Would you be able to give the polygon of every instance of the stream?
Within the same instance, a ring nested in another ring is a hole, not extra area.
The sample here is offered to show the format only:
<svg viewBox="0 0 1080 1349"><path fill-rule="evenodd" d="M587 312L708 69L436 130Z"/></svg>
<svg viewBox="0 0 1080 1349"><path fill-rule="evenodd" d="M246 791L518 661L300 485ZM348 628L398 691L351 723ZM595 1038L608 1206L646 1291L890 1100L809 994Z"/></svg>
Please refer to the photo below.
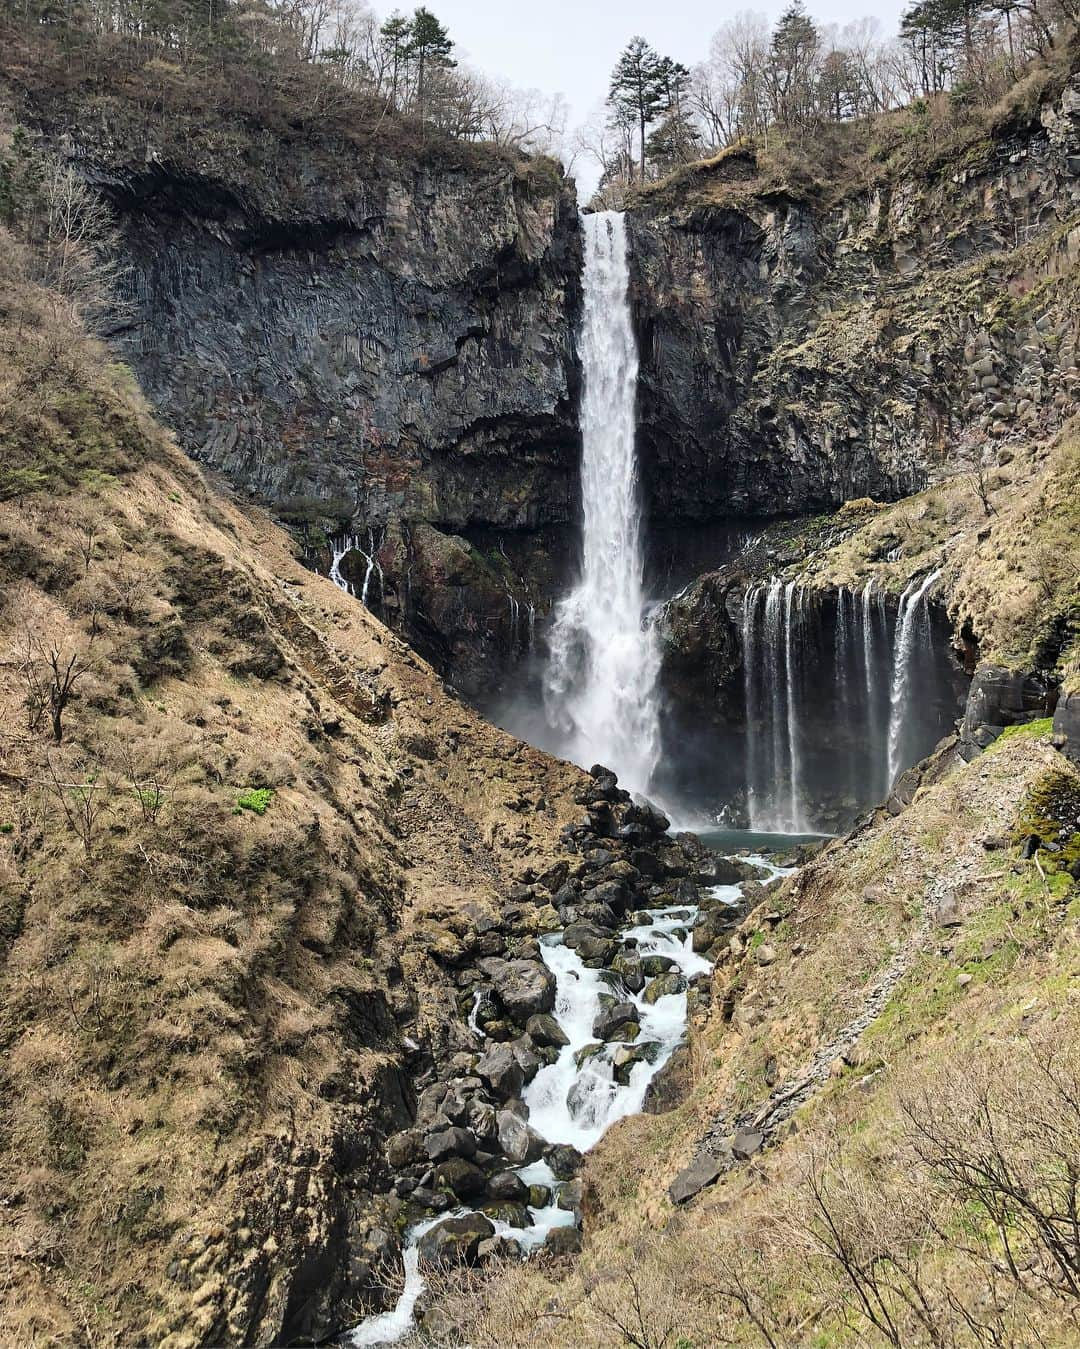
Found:
<svg viewBox="0 0 1080 1349"><path fill-rule="evenodd" d="M655 957L678 990L655 996L649 992L655 978L635 994L610 968L590 969L578 953L564 943L562 931L541 939L541 958L556 980L554 1016L568 1041L554 1062L544 1066L523 1091L530 1126L549 1144L567 1144L584 1153L594 1146L617 1120L641 1111L649 1085L686 1038L688 982L711 972L711 962L693 950L692 929L698 906L682 905L635 911L618 933L620 942L644 960ZM402 1260L405 1284L394 1308L366 1319L342 1340L348 1347L398 1344L414 1329L416 1306L426 1287L418 1247L425 1234L449 1217L464 1217L477 1210L462 1206L419 1222L405 1232ZM491 1217L496 1235L517 1242L524 1258L544 1245L553 1229L575 1225L573 1209L558 1206L561 1185L546 1160L513 1169L526 1185L544 1187L552 1197L545 1207L528 1206L529 1225L519 1227ZM599 1042L592 1032L598 1014L615 1000L634 1004L640 1029L636 1036ZM758 852L737 858L761 871L764 884L770 884L792 872ZM711 899L735 906L741 901L741 884L709 886ZM469 1027L483 1040L473 1007ZM761 846L768 847L769 835L755 835ZM773 846L785 846L788 839L777 837Z"/></svg>

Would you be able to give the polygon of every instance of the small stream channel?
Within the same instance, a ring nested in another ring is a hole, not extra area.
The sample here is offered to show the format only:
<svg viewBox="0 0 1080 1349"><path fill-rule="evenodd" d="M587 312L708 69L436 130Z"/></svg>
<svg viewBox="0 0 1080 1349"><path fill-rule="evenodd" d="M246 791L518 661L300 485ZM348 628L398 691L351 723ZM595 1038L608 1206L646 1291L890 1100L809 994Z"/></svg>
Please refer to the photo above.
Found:
<svg viewBox="0 0 1080 1349"><path fill-rule="evenodd" d="M692 947L697 905L669 906L632 912L617 933L621 950L639 959L648 979L624 978L613 968L591 968L557 931L541 940L541 958L557 981L554 1017L566 1039L554 1061L544 1066L523 1091L529 1126L549 1145L567 1145L583 1153L595 1145L615 1121L641 1111L649 1086L686 1038L689 984L711 974L712 964ZM422 1221L406 1231L403 1252L404 1286L394 1308L366 1319L345 1337L343 1344L355 1348L399 1343L413 1330L417 1305L426 1288L421 1259L421 1240L441 1223L478 1212L463 1206ZM523 1259L543 1246L556 1228L576 1226L577 1218L569 1189L575 1182L559 1181L548 1161L540 1160L513 1169L522 1182L546 1202L524 1206L528 1222L518 1226L486 1214L496 1236L514 1242ZM767 885L792 872L764 855L765 850L791 846L787 836L754 835L755 853L743 853L735 860L752 865ZM599 1039L594 1028L605 1013L617 1016L628 1004L633 1010L609 1039ZM714 902L738 906L742 898L742 884L710 886L707 893ZM484 1042L474 1009L469 1028ZM723 837L732 853L739 836L730 832Z"/></svg>

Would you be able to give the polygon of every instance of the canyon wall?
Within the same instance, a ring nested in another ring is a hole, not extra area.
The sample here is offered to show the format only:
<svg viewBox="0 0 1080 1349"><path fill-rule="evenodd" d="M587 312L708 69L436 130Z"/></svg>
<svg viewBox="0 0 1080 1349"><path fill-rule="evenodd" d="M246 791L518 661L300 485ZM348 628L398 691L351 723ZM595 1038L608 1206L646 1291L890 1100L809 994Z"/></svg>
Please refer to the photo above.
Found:
<svg viewBox="0 0 1080 1349"><path fill-rule="evenodd" d="M876 180L789 185L798 175L758 163L751 151L729 151L647 191L631 214L635 306L642 350L641 432L645 487L652 512L666 519L820 512L862 495L889 500L910 493L985 447L1054 429L1070 409L1076 384L1075 274L1080 251L1080 86L1075 79L1061 93L966 145L959 160L924 147L920 163L864 166Z"/></svg>
<svg viewBox="0 0 1080 1349"><path fill-rule="evenodd" d="M119 98L62 107L31 106L23 112L108 197L119 221L131 311L114 339L157 411L196 460L227 475L303 534L313 565L328 570L335 536L355 534L378 579L369 589L371 607L443 669L454 669L464 685L483 680L520 645L523 613L543 600L549 553L565 549L564 528L576 518L578 368L573 344L580 302L580 236L574 186L552 161L427 137L389 120L382 129L213 124L192 117L181 130L139 118ZM340 571L360 588L369 562L359 550L343 557Z"/></svg>

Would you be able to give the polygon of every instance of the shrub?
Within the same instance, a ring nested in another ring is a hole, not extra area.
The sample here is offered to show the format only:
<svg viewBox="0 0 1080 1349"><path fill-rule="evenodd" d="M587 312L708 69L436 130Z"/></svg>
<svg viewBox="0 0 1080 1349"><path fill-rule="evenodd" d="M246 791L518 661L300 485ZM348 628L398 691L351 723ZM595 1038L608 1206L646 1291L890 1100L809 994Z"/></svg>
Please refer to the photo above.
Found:
<svg viewBox="0 0 1080 1349"><path fill-rule="evenodd" d="M273 788L248 788L237 797L233 814L240 814L244 810L249 810L260 816L265 815L273 796Z"/></svg>

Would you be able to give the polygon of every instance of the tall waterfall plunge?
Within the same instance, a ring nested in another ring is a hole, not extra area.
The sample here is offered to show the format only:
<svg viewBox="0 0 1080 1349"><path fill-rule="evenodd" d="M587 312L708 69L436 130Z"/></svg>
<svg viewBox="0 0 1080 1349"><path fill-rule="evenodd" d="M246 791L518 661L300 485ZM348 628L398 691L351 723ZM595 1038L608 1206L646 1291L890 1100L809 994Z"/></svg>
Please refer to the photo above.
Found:
<svg viewBox="0 0 1080 1349"><path fill-rule="evenodd" d="M643 561L635 443L638 358L629 307L625 222L621 213L607 212L585 216L584 318L581 339L584 386L581 411L583 524L581 573L577 586L558 603L549 635L550 654L544 690L546 716L560 738L559 751L584 767L599 761L614 770L628 790L646 791L661 750L657 683L660 661L654 634L644 621Z"/></svg>

